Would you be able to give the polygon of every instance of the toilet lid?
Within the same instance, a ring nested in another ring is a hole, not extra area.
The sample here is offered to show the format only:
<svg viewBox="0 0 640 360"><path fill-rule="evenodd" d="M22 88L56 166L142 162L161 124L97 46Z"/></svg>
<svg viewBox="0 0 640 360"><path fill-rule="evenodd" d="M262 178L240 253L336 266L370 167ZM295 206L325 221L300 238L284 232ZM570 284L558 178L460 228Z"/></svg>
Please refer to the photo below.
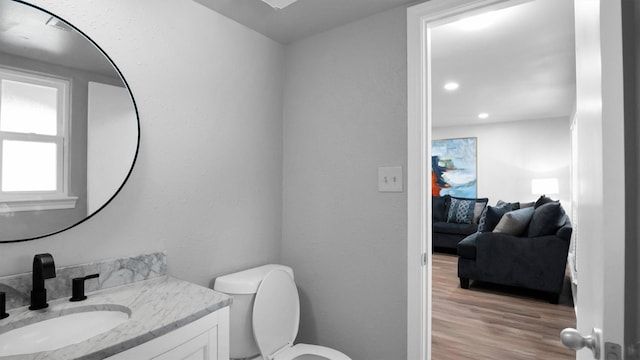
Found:
<svg viewBox="0 0 640 360"><path fill-rule="evenodd" d="M296 286L291 276L283 270L277 268L265 276L258 289L255 297L253 309L253 325L254 337L264 359L269 359L278 351L292 345L297 335L299 323L300 305Z"/></svg>

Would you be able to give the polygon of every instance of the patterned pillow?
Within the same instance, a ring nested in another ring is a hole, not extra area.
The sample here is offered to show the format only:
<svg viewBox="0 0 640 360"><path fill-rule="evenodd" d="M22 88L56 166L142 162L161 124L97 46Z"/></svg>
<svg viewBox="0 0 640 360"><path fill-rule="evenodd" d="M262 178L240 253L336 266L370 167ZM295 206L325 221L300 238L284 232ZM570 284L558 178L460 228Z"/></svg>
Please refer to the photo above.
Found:
<svg viewBox="0 0 640 360"><path fill-rule="evenodd" d="M448 213L447 222L451 223L468 224L472 224L474 217L474 212L476 200L474 199L466 199L451 197L451 201Z"/></svg>
<svg viewBox="0 0 640 360"><path fill-rule="evenodd" d="M495 222L491 222L494 220L490 220L490 225L491 229L487 229L487 214L488 206L485 206L478 221L478 228L477 232L489 232L493 230L500 218L504 212L500 212L500 214ZM507 211L511 211L519 208L519 203L511 203L505 202L499 199L492 212L495 213L496 209L502 209Z"/></svg>
<svg viewBox="0 0 640 360"><path fill-rule="evenodd" d="M508 212L508 209L503 208L488 206L485 212L484 216L481 217L478 228L478 232L492 232L501 219L504 214Z"/></svg>

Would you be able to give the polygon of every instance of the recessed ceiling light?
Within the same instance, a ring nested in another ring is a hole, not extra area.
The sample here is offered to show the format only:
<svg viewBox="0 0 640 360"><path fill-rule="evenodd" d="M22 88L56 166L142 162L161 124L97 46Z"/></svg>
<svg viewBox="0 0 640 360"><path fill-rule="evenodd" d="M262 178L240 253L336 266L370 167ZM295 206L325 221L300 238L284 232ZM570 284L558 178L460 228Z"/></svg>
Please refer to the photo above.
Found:
<svg viewBox="0 0 640 360"><path fill-rule="evenodd" d="M480 113L479 115L478 113L478 118L483 119L485 119L489 117L489 114L487 113Z"/></svg>
<svg viewBox="0 0 640 360"><path fill-rule="evenodd" d="M444 87L445 90L451 91L455 90L459 88L459 84L455 82L449 82L445 84Z"/></svg>
<svg viewBox="0 0 640 360"><path fill-rule="evenodd" d="M288 6L297 1L298 0L261 0L271 6L272 8L277 9L282 9Z"/></svg>

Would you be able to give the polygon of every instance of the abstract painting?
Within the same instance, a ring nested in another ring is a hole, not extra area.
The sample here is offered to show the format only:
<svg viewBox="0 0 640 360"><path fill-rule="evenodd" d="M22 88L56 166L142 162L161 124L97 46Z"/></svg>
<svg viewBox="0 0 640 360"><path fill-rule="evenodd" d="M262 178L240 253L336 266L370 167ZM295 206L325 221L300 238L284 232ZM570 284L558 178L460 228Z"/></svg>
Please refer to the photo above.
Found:
<svg viewBox="0 0 640 360"><path fill-rule="evenodd" d="M477 198L477 137L465 138L434 140L432 142L432 196L438 196L449 195L458 197L469 198Z"/></svg>

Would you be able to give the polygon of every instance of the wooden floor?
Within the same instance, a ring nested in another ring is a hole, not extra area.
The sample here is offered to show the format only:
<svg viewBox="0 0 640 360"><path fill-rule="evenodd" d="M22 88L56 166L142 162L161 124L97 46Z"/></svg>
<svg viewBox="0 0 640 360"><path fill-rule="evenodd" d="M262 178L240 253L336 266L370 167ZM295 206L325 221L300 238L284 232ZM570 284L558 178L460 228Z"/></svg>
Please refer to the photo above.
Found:
<svg viewBox="0 0 640 360"><path fill-rule="evenodd" d="M503 287L471 281L470 289L461 289L457 276L457 255L433 253L433 264L432 353L432 360L483 359L525 360L538 359L552 360L575 359L575 352L565 348L559 341L559 332L566 327L575 327L575 316L568 281L558 304L550 304L541 293L523 291L519 289Z"/></svg>

